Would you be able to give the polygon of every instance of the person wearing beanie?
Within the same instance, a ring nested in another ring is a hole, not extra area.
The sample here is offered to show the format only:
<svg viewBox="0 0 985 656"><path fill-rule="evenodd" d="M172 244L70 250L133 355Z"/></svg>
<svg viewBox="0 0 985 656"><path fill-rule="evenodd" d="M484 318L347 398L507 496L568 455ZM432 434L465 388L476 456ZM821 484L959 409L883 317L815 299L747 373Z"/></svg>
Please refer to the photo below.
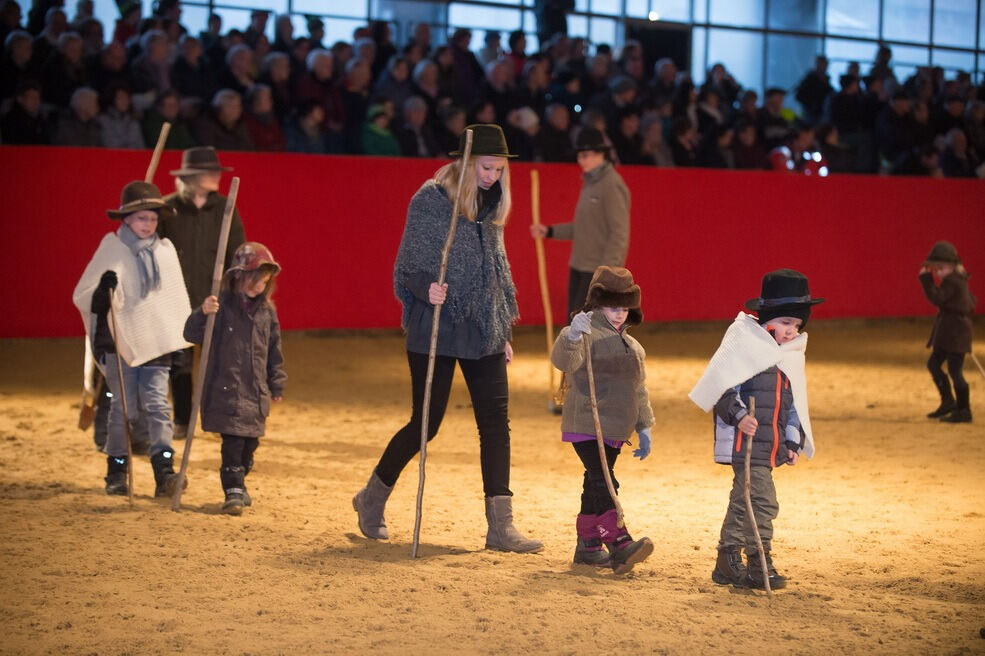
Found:
<svg viewBox="0 0 985 656"><path fill-rule="evenodd" d="M105 379L112 396L108 420L108 432L104 449L107 455L106 494L127 495L129 491L127 479L128 459L126 420L133 424L143 421L150 438L149 453L155 479L155 497L170 497L176 489L177 479L173 466L171 406L168 400L168 376L173 353L189 346L182 336L183 320L191 310L176 250L170 241L155 234L159 220L168 220L174 216L174 210L166 204L156 185L135 180L123 187L119 209L107 211L109 217L120 222L119 228L104 237L75 288L72 299L81 314L93 356ZM124 391L128 415L124 418Z"/></svg>
<svg viewBox="0 0 985 656"><path fill-rule="evenodd" d="M582 309L561 332L553 346L551 360L570 382L563 405L561 430L562 441L571 443L584 468L580 510L575 523L577 539L573 563L612 567L616 573L626 573L652 553L654 544L648 537L633 540L625 526L619 526L616 507L608 489L598 446L585 354L587 348L591 354L598 412L604 440L607 467L614 487L619 488L613 469L622 447L635 431L639 437L639 447L632 454L642 460L650 453L650 433L654 420L645 380L645 352L640 343L627 333L627 329L643 322L640 307L641 291L628 269L601 265L594 273Z"/></svg>
<svg viewBox="0 0 985 656"><path fill-rule="evenodd" d="M203 344L208 314L216 315L201 402L202 430L220 434L222 439L220 477L225 497L221 510L224 514L241 515L245 507L253 505L244 482L254 463L253 456L265 431L265 424L272 403L281 401L287 376L284 371L279 322L271 297L274 290L274 279L282 269L268 248L258 242L245 242L235 251L232 263L224 275L220 295L206 297L201 306L189 315L184 326L184 336L190 343Z"/></svg>
<svg viewBox="0 0 985 656"><path fill-rule="evenodd" d="M805 365L807 334L802 332L808 322L813 306L826 300L811 297L807 279L802 273L789 269L780 269L766 274L762 280L760 296L747 302L745 307L759 316L739 312L689 397L704 411L714 410L714 458L716 463L732 465L733 481L726 515L722 525L712 580L719 584L741 587L766 588L752 522L756 522L761 539L771 590L786 586L786 578L777 572L771 557L773 522L780 511L772 475L774 468L787 464L795 465L800 455L813 457L814 447L807 400ZM744 495L746 451L751 449L750 484L754 518L747 517ZM748 563L743 564L741 553L744 546ZM750 410L750 398L755 400L754 415Z"/></svg>
<svg viewBox="0 0 985 656"><path fill-rule="evenodd" d="M927 346L933 350L926 364L940 395L940 405L926 416L948 423L966 423L972 421L969 386L963 375L965 354L971 352L973 332L972 316L978 299L969 290L968 281L969 275L962 263L953 244L946 241L937 241L919 269L919 279L926 297L938 310ZM944 373L942 366L946 360L948 373Z"/></svg>
<svg viewBox="0 0 985 656"><path fill-rule="evenodd" d="M450 162L420 187L411 200L394 269L394 291L403 308L402 319L411 378L413 409L410 421L391 438L365 486L352 498L360 531L370 539L389 538L384 516L385 505L402 471L420 450L424 397L429 364L435 306L441 305L427 429L429 441L438 432L448 401L456 365L460 367L468 387L479 435L480 459L488 527L485 545L488 549L525 553L541 552L544 544L521 534L513 524L512 492L510 488L510 449L507 366L512 359L512 326L518 316L515 287L504 245L504 227L511 205L508 159L511 155L501 127L491 124L468 125ZM446 282L438 284L443 247L450 228L455 231L447 262ZM473 131L472 151L467 161L462 158L467 130ZM451 220L457 198L458 216Z"/></svg>
<svg viewBox="0 0 985 656"><path fill-rule="evenodd" d="M572 222L530 225L531 236L535 238L552 238L572 241L572 250L569 262L568 315L574 314L582 306L593 276L599 266L624 267L629 246L631 197L627 186L609 159L610 149L602 132L595 128L585 127L579 133L575 147L578 163L582 171L583 185Z"/></svg>

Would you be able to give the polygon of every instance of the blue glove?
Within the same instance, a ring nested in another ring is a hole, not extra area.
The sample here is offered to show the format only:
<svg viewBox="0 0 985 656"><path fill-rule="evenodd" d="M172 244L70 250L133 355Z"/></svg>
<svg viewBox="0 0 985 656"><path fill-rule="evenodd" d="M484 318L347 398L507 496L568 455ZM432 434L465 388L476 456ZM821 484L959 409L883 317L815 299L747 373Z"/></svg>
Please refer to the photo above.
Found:
<svg viewBox="0 0 985 656"><path fill-rule="evenodd" d="M645 459L650 454L651 448L651 440L650 429L648 428L638 432L639 440L639 448L633 451L633 456L641 460Z"/></svg>
<svg viewBox="0 0 985 656"><path fill-rule="evenodd" d="M591 321L592 311L582 312L577 314L572 318L567 335L567 338L572 341L578 341L582 334L591 334Z"/></svg>

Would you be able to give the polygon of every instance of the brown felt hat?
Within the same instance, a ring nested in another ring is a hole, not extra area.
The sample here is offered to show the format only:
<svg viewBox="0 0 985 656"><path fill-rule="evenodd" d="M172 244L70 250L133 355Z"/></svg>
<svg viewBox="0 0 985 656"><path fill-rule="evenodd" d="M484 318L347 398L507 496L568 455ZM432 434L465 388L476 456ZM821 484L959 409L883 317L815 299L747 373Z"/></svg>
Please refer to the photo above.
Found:
<svg viewBox="0 0 985 656"><path fill-rule="evenodd" d="M111 219L120 220L129 215L142 210L156 210L161 219L174 217L175 213L174 208L166 204L158 187L153 184L138 180L129 183L122 189L120 207L115 210L107 210L107 214Z"/></svg>
<svg viewBox="0 0 985 656"><path fill-rule="evenodd" d="M513 158L518 156L510 153L502 128L498 125L492 124L474 124L467 126L460 137L459 148L448 154L453 157L459 157L464 153L466 134L468 130L473 130L473 142L470 156L491 156Z"/></svg>
<svg viewBox="0 0 985 656"><path fill-rule="evenodd" d="M590 283L585 304L583 311L604 307L617 307L629 309L627 324L634 325L641 323L643 316L640 308L641 296L641 289L634 281L632 273L628 269L621 267L611 267L603 265L597 268Z"/></svg>
<svg viewBox="0 0 985 656"><path fill-rule="evenodd" d="M184 150L182 154L181 168L168 172L173 176L186 176L195 175L206 172L217 172L232 171L232 167L224 167L220 165L217 152L213 146L197 147Z"/></svg>

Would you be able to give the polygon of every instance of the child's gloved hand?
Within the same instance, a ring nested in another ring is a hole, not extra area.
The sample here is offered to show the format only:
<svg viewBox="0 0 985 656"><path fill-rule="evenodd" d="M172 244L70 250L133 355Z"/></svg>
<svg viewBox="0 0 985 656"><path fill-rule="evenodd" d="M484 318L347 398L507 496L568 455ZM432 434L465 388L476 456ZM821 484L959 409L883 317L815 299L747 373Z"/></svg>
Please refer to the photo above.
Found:
<svg viewBox="0 0 985 656"><path fill-rule="evenodd" d="M641 460L645 459L650 454L651 448L651 440L650 429L648 428L638 432L639 440L639 448L633 451L633 456Z"/></svg>
<svg viewBox="0 0 985 656"><path fill-rule="evenodd" d="M113 290L117 287L118 279L115 271L107 270L102 275L99 282L99 288L106 290Z"/></svg>
<svg viewBox="0 0 985 656"><path fill-rule="evenodd" d="M577 341L581 338L582 334L591 334L591 321L592 311L577 313L572 320L567 335L568 339L572 341Z"/></svg>

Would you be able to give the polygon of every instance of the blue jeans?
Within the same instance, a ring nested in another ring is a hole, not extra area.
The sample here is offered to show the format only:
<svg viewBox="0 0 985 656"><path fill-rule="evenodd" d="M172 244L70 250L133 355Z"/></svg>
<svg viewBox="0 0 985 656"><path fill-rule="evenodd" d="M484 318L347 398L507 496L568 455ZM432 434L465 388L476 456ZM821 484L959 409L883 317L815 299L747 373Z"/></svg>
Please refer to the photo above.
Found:
<svg viewBox="0 0 985 656"><path fill-rule="evenodd" d="M153 456L172 448L173 426L171 418L171 406L168 400L169 367L159 366L145 366L131 367L121 362L125 387L128 415L131 427L137 424L138 412L145 422L151 443L149 453ZM117 354L106 354L102 361L107 384L112 394L108 423L108 432L105 450L108 456L121 457L127 454L126 436L117 365Z"/></svg>

